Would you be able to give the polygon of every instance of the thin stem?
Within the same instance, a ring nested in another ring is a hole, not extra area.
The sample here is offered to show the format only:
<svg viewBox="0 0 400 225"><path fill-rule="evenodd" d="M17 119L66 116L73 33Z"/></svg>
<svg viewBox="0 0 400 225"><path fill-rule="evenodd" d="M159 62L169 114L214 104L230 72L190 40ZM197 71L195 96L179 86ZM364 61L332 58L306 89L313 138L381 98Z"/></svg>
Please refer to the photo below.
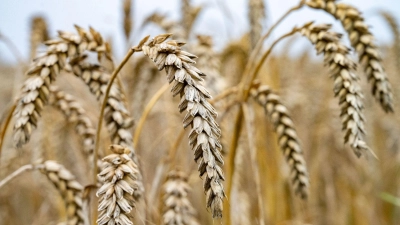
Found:
<svg viewBox="0 0 400 225"><path fill-rule="evenodd" d="M6 45L10 50L17 60L19 64L20 64L24 65L24 61L22 55L14 43L7 37L2 34L0 34L0 39L2 39Z"/></svg>
<svg viewBox="0 0 400 225"><path fill-rule="evenodd" d="M256 185L256 190L257 194L259 197L257 198L258 202L259 216L259 224L261 225L265 225L264 216L264 207L262 198L260 176L259 167L259 163L257 163L257 149L254 143L255 134L254 127L255 126L254 113L250 108L247 103L242 103L242 107L244 118L246 125L247 136L248 144L250 152L250 157L252 162L251 165L253 168L254 174L255 172L254 178Z"/></svg>
<svg viewBox="0 0 400 225"><path fill-rule="evenodd" d="M239 107L239 111L236 117L234 125L235 125L233 135L230 146L229 151L229 156L227 164L226 172L227 176L226 183L227 187L226 189L226 193L228 200L224 202L224 206L226 213L225 220L226 218L225 224L227 225L231 225L231 218L230 201L231 193L233 182L233 178L235 170L235 158L236 156L238 143L240 135L242 128L243 112L241 107Z"/></svg>
<svg viewBox="0 0 400 225"><path fill-rule="evenodd" d="M150 112L154 106L163 94L168 88L168 82L167 84L163 84L165 85L155 93L146 106L140 119L136 129L135 131L134 140L134 147L136 148L138 143L141 132L144 124Z"/></svg>
<svg viewBox="0 0 400 225"><path fill-rule="evenodd" d="M230 95L238 92L238 88L239 87L236 86L232 87L226 90L210 100L209 102L212 104L213 104L229 96Z"/></svg>
<svg viewBox="0 0 400 225"><path fill-rule="evenodd" d="M266 59L270 54L275 46L282 40L296 33L301 29L299 28L294 28L292 31L287 33L283 35L279 38L273 42L269 49L263 54L260 60L259 59L256 65L254 70L253 68L252 73L246 74L245 73L246 77L249 77L249 81L245 83L247 83L247 85L243 84L242 88L242 100L245 101L247 100L250 90L250 87L253 81L256 77Z"/></svg>
<svg viewBox="0 0 400 225"><path fill-rule="evenodd" d="M0 133L0 158L1 160L2 147L4 142L4 138L8 127L13 115L16 108L16 103L14 103L9 110L9 112L6 118L5 124L4 125Z"/></svg>
<svg viewBox="0 0 400 225"><path fill-rule="evenodd" d="M106 92L105 92L103 100L99 118L98 121L98 125L96 135L93 164L94 172L94 178L93 182L96 182L97 178L97 155L98 151L101 132L102 123L105 109L111 88L111 87L119 72L132 55L134 54L135 50L134 48L131 48L126 55L120 64L111 76L110 80L107 86Z"/></svg>
<svg viewBox="0 0 400 225"><path fill-rule="evenodd" d="M21 167L12 173L2 180L0 182L0 189L6 184L19 175L26 171L34 169L34 166L30 164L29 164Z"/></svg>

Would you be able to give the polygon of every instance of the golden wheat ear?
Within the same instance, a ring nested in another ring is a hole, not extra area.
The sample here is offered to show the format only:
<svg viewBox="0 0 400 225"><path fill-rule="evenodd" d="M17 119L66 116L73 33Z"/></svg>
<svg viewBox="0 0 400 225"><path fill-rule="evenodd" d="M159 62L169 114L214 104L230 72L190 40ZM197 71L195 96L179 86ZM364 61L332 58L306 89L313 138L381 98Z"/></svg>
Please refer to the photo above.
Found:
<svg viewBox="0 0 400 225"><path fill-rule="evenodd" d="M135 206L135 200L134 193L138 188L138 176L137 178L138 170L137 165L134 163L129 155L130 151L129 149L120 145L111 145L110 149L112 153L102 159L104 163L101 170L98 175L99 179L102 180L103 184L95 194L100 198L98 207L99 215L96 223L100 225L107 224L122 224L126 225L133 224L131 211Z"/></svg>
<svg viewBox="0 0 400 225"><path fill-rule="evenodd" d="M225 196L222 182L224 179L223 172L220 166L223 162L221 151L222 147L220 143L221 130L215 119L217 115L216 111L208 101L211 96L207 90L201 83L204 75L200 70L193 66L196 56L181 49L182 43L174 40L166 41L172 34L165 34L154 37L151 41L142 46L142 52L155 63L159 70L166 70L168 83L172 83L172 90L173 96L179 95L181 99L178 107L180 112L188 111L183 121L184 128L191 126L192 128L189 135L189 143L194 153L194 158L198 164L198 170L201 176L205 175L204 184L204 188L206 195L207 208L211 209L214 218L218 218L222 217L222 201Z"/></svg>
<svg viewBox="0 0 400 225"><path fill-rule="evenodd" d="M48 26L46 21L44 17L38 16L36 16L32 18L31 23L30 47L30 59L31 59L35 58L37 49L40 44L48 40L49 38L48 30Z"/></svg>
<svg viewBox="0 0 400 225"><path fill-rule="evenodd" d="M49 180L53 183L56 188L60 193L64 201L66 207L67 217L67 224L76 225L81 225L85 224L86 216L82 208L82 196L83 186L76 180L74 175L62 165L54 161L47 161L42 164L38 166L41 172L45 174Z"/></svg>
<svg viewBox="0 0 400 225"><path fill-rule="evenodd" d="M368 25L364 22L365 20L360 11L352 6L342 3L336 3L336 0L308 0L307 5L313 8L324 10L335 17L336 19L340 21L347 32L352 46L358 54L360 63L363 67L368 79L371 83L372 94L373 94L385 112L393 112L393 95L391 89L391 85L384 70L381 60L380 54L374 42L374 37L370 31Z"/></svg>
<svg viewBox="0 0 400 225"><path fill-rule="evenodd" d="M262 0L248 0L248 4L249 8L248 16L250 24L250 40L251 48L253 49L256 45L261 36L263 29L263 24L266 18L264 1Z"/></svg>
<svg viewBox="0 0 400 225"><path fill-rule="evenodd" d="M188 179L184 172L174 170L168 173L167 179L163 186L163 214L161 224L166 225L174 224L189 225L200 225L195 217L196 211L193 207L188 197L190 190L189 184L187 183Z"/></svg>
<svg viewBox="0 0 400 225"><path fill-rule="evenodd" d="M35 59L31 64L27 74L29 77L24 83L16 108L14 116L15 120L13 137L14 143L17 147L21 147L29 141L33 129L35 129L44 105L48 103L50 85L55 81L61 70L65 70L68 60L77 57L87 51L92 51L97 53L99 59L104 55L109 58L109 53L100 35L92 29L88 32L77 26L76 27L78 34L63 32L59 31L59 39L52 40L45 42L47 49L43 55Z"/></svg>
<svg viewBox="0 0 400 225"><path fill-rule="evenodd" d="M309 191L309 180L306 163L297 133L293 122L289 114L289 111L282 103L279 96L277 95L266 85L254 84L250 93L260 106L261 105L265 110L265 112L272 123L278 136L278 143L290 167L292 183L295 193L302 198L307 198Z"/></svg>
<svg viewBox="0 0 400 225"><path fill-rule="evenodd" d="M60 90L55 86L50 86L50 104L57 109L63 114L67 121L74 123L76 132L82 140L82 144L84 151L88 158L88 163L93 162L93 157L95 141L95 137L96 131L91 120L82 106L76 99L73 95L64 92Z"/></svg>
<svg viewBox="0 0 400 225"><path fill-rule="evenodd" d="M325 62L329 67L331 75L334 80L334 91L335 95L339 100L339 104L341 111L340 115L342 122L342 128L345 132L344 143L349 143L355 154L359 157L368 151L372 152L366 143L363 137L365 133L364 125L363 104L362 100L363 96L359 84L359 78L354 72L357 64L351 60L349 56L349 48L348 48L340 42L340 34L329 31L331 26L326 24L316 25L310 23L301 28L301 34L310 40L310 41L315 47L318 53L323 53Z"/></svg>
<svg viewBox="0 0 400 225"><path fill-rule="evenodd" d="M390 26L394 39L393 43L395 48L394 47L395 54L394 54L396 58L396 63L397 71L400 72L400 27L395 16L389 12L385 11L379 11L380 14L388 24Z"/></svg>

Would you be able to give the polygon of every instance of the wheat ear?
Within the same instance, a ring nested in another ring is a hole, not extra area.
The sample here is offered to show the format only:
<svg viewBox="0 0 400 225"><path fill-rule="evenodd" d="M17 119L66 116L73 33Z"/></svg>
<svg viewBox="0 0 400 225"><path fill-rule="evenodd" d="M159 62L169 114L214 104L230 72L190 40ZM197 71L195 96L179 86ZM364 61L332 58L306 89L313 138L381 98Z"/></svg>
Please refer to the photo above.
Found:
<svg viewBox="0 0 400 225"><path fill-rule="evenodd" d="M381 62L381 56L374 42L374 38L369 29L368 25L364 22L365 20L361 13L355 7L342 3L336 3L336 0L310 0L306 4L313 8L322 9L332 15L337 19L340 20L344 28L347 32L349 36L351 44L358 54L360 63L363 67L368 79L372 84L372 92L376 99L378 101L385 112L393 112L393 96L390 84Z"/></svg>
<svg viewBox="0 0 400 225"><path fill-rule="evenodd" d="M138 183L136 175L138 172L137 165L134 163L129 155L130 151L128 148L118 145L111 145L110 149L113 153L103 158L104 163L101 171L98 175L99 179L103 181L103 184L97 192L96 195L100 198L99 203L98 210L100 213L96 222L100 225L107 224L112 224L129 225L133 224L131 220L131 212L135 205L134 192L138 187Z"/></svg>
<svg viewBox="0 0 400 225"><path fill-rule="evenodd" d="M130 35L131 35L132 27L133 23L132 22L131 7L132 9L132 0L124 0L123 5L123 13L124 17L123 18L123 23L124 35L126 40L129 41Z"/></svg>
<svg viewBox="0 0 400 225"><path fill-rule="evenodd" d="M66 68L67 58L74 58L86 51L93 51L97 52L99 58L104 54L108 56L107 48L100 35L91 28L89 33L77 26L76 27L78 34L59 32L60 40L51 40L44 43L48 46L46 53L33 61L27 73L29 77L25 82L22 88L22 92L19 98L14 116L15 118L13 139L16 146L20 147L29 141L32 131L36 126L44 105L47 103L49 96L49 88L59 74L61 70Z"/></svg>
<svg viewBox="0 0 400 225"><path fill-rule="evenodd" d="M162 224L165 225L179 224L182 225L200 225L195 217L196 212L189 200L188 195L190 188L187 182L187 176L183 172L179 171L171 171L168 175L165 183L163 187L164 192L163 199L164 208L163 213Z"/></svg>
<svg viewBox="0 0 400 225"><path fill-rule="evenodd" d="M342 128L345 132L345 143L349 142L351 147L357 156L360 157L365 151L370 150L363 138L364 132L364 116L362 113L363 107L361 90L359 84L359 78L354 72L356 65L349 57L349 49L340 42L340 34L329 31L331 26L326 24L318 25L314 25L310 23L302 28L301 31L302 35L308 38L315 47L318 53L323 53L325 62L328 66L334 80L334 93L339 99L339 103L341 110Z"/></svg>
<svg viewBox="0 0 400 225"><path fill-rule="evenodd" d="M199 164L198 169L200 176L206 175L204 181L204 189L206 193L206 197L207 207L211 209L214 218L222 217L222 202L225 195L222 183L224 179L223 172L219 164L223 164L223 159L220 152L222 148L219 139L221 132L219 126L215 120L217 113L207 99L212 98L205 87L200 83L203 79L204 74L192 65L196 62L192 60L197 56L180 49L183 43L175 41L165 41L171 34L163 34L155 37L142 47L143 52L155 63L159 70L166 70L168 83L173 83L172 91L174 97L179 94L181 98L179 108L180 113L187 109L187 113L183 121L184 128L191 126L192 128L189 135L189 142L194 153L194 159Z"/></svg>
<svg viewBox="0 0 400 225"><path fill-rule="evenodd" d="M59 90L55 86L51 86L50 89L51 96L50 99L50 104L62 112L65 117L67 121L75 123L75 129L77 133L82 139L83 148L85 153L88 157L89 163L93 162L93 155L95 140L95 135L96 131L93 126L92 122L86 113L81 104L77 101L75 97L69 94Z"/></svg>
<svg viewBox="0 0 400 225"><path fill-rule="evenodd" d="M248 16L250 24L250 38L251 48L253 49L256 45L261 36L263 29L263 21L264 23L266 17L265 12L264 0L248 0L248 4L249 8Z"/></svg>
<svg viewBox="0 0 400 225"><path fill-rule="evenodd" d="M65 203L68 223L66 224L75 225L84 225L85 217L82 208L82 195L83 187L75 178L73 174L69 171L62 165L54 161L47 161L43 163L43 166L39 167L41 172L45 174L48 178L55 186L60 193Z"/></svg>
<svg viewBox="0 0 400 225"><path fill-rule="evenodd" d="M48 40L50 38L49 37L46 20L44 18L40 16L32 17L31 24L30 46L30 59L31 59L35 58L37 49L40 44Z"/></svg>
<svg viewBox="0 0 400 225"><path fill-rule="evenodd" d="M219 93L224 90L226 85L224 80L220 73L220 62L218 57L216 53L213 49L213 41L211 36L203 35L197 35L198 42L193 48L193 53L198 57L197 64L196 62L197 67L201 69L203 73L207 75L207 79L205 81L205 85L209 88L211 95L215 95Z"/></svg>
<svg viewBox="0 0 400 225"><path fill-rule="evenodd" d="M400 71L400 27L397 21L395 16L389 12L385 11L381 11L380 13L382 17L386 20L391 29L394 38L393 42L395 47L396 65L399 73Z"/></svg>
<svg viewBox="0 0 400 225"><path fill-rule="evenodd" d="M298 136L293 122L286 107L282 103L279 96L274 93L268 86L256 84L252 88L250 92L254 99L264 108L266 113L271 121L278 136L278 143L290 167L292 183L295 193L304 198L308 197L309 179L305 160L303 154Z"/></svg>

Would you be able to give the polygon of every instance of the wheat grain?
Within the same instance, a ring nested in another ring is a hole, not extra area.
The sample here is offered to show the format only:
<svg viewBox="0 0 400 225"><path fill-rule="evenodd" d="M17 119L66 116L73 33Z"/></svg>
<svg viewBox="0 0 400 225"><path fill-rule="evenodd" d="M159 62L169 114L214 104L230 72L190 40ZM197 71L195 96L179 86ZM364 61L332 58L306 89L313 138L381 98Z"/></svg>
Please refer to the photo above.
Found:
<svg viewBox="0 0 400 225"><path fill-rule="evenodd" d="M163 213L162 224L167 225L197 225L199 224L195 217L196 212L189 200L188 195L190 188L187 182L187 176L183 172L179 171L171 171L168 175L165 183L163 187L164 193L163 200L164 208Z"/></svg>
<svg viewBox="0 0 400 225"><path fill-rule="evenodd" d="M62 165L54 161L47 161L43 163L43 166L39 167L41 172L45 174L48 178L55 186L60 193L65 203L66 207L67 220L68 220L67 224L72 225L83 225L85 221L85 215L82 209L82 195L83 187L75 178L73 174L69 171Z"/></svg>
<svg viewBox="0 0 400 225"><path fill-rule="evenodd" d="M372 93L385 112L393 112L393 95L391 91L391 87L381 61L380 53L374 43L374 38L367 25L364 21L365 19L357 9L349 5L342 3L336 3L336 0L310 0L306 4L313 8L322 9L332 15L337 19L340 20L344 28L348 33L351 44L358 54L360 63L363 67L368 79L372 84Z"/></svg>
<svg viewBox="0 0 400 225"><path fill-rule="evenodd" d="M193 65L195 56L193 54L183 51L180 47L183 43L175 41L165 41L171 34L163 34L155 37L149 42L142 47L143 53L151 59L155 63L159 70L166 69L168 83L173 83L172 91L173 96L180 95L181 99L179 106L180 113L187 109L187 113L183 121L184 128L191 126L192 128L189 135L189 142L194 153L194 159L199 164L198 169L201 176L205 175L204 186L207 202L207 207L211 208L212 214L214 218L222 217L222 202L225 195L221 181L224 180L223 172L219 165L224 163L220 152L222 147L219 140L221 133L219 126L215 120L217 113L207 99L211 97L205 87L200 83L203 79L204 74Z"/></svg>
<svg viewBox="0 0 400 225"><path fill-rule="evenodd" d="M134 192L138 187L138 182L136 174L139 173L137 166L132 160L129 155L130 151L129 149L119 145L111 145L110 149L113 153L103 158L104 164L102 170L98 175L98 176L104 183L101 188L97 191L96 195L100 197L98 209L100 213L97 222L99 225L106 224L118 224L122 225L129 224L133 224L131 220L132 218L131 212L135 205L135 201L133 196Z"/></svg>
<svg viewBox="0 0 400 225"><path fill-rule="evenodd" d="M20 95L15 113L14 138L14 142L17 147L20 147L29 141L32 131L36 126L44 105L47 103L49 95L49 87L55 80L61 70L65 68L67 62L67 58L74 58L86 51L96 51L99 59L104 55L109 58L109 53L106 46L101 37L97 32L92 29L88 32L77 26L76 27L78 34L59 32L60 40L51 40L46 42L47 48L46 53L33 61L27 73L29 77L25 82L23 86L21 95Z"/></svg>
<svg viewBox="0 0 400 225"><path fill-rule="evenodd" d="M362 95L358 81L360 80L354 72L356 65L349 57L349 50L347 47L340 43L340 34L329 31L330 25L323 24L321 25L314 25L310 23L301 29L302 35L308 38L315 47L318 53L323 53L325 62L328 66L334 80L334 93L339 99L339 104L341 109L342 129L345 130L345 143L349 142L351 147L356 155L360 157L365 151L370 150L363 138L364 132L364 116L362 113L363 108Z"/></svg>
<svg viewBox="0 0 400 225"><path fill-rule="evenodd" d="M308 194L309 182L308 174L305 160L303 154L298 136L293 122L286 107L282 103L279 96L274 93L268 86L264 85L255 84L251 90L251 94L260 105L264 108L266 113L273 124L275 131L278 135L278 143L290 167L292 183L295 193L303 198L307 198Z"/></svg>

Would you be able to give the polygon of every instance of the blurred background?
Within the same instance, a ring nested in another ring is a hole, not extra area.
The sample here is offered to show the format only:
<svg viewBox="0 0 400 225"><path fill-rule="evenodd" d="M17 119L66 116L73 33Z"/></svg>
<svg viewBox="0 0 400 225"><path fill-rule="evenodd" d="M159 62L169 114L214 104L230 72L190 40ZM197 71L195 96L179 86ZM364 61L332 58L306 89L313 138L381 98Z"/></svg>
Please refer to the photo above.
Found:
<svg viewBox="0 0 400 225"><path fill-rule="evenodd" d="M400 83L400 1L386 0L344 0L340 3L350 4L361 12L372 33L384 67L393 89L395 112L386 114L375 100L361 65L357 70L364 95L366 126L366 140L379 158L367 157L357 158L348 145L344 145L338 100L333 93L333 83L321 55L317 55L313 46L301 35L297 34L279 43L261 69L258 81L271 87L281 98L293 119L306 160L311 184L309 198L304 201L293 193L289 168L279 146L273 125L260 106L250 99L249 103L255 116L254 129L256 133L252 140L257 148L256 161L250 157L249 141L244 128L239 134L232 183L231 195L226 201L230 210L222 220L213 220L205 202L202 180L198 175L197 168L187 142L188 130L183 131L182 124L183 115L178 113L179 98L172 98L169 89L162 88L166 81L164 72L160 73L150 60L136 53L123 69L120 76L125 105L136 124L145 117L145 123L138 131L137 124L129 130L134 137L146 188L145 201L140 201L135 212L135 224L162 224L163 208L163 184L170 169L181 169L186 173L191 191L188 195L200 224L263 224L296 225L310 224L359 225L400 224ZM142 1L78 0L0 0L0 128L3 128L10 108L19 95L31 61L47 49L41 42L59 37L57 31L75 32L74 23L85 29L92 27L110 44L114 62L97 62L109 73L121 60L130 46L136 45L144 36L172 32L174 38L185 41L188 51L199 56L196 66L207 74L206 86L215 97L239 83L253 47L253 30L258 31L258 37L265 32L288 10L300 2L295 0L231 0L193 0L189 1L155 0ZM14 148L12 132L13 119L4 135L0 161L0 180L25 164L51 159L61 163L72 172L83 186L90 185L91 169L82 151L81 136L76 133L75 120L65 117L55 108L46 106L29 144L20 149ZM0 190L0 224L59 224L65 220L68 213L56 188L38 172L22 174ZM264 50L281 35L310 21L333 24L332 30L343 34L342 41L350 47L349 37L341 23L322 10L305 7L293 13L280 24L264 44ZM54 81L59 89L72 95L83 108L96 128L100 105L85 83L66 70ZM222 129L223 156L228 161L234 128L240 125L234 121L238 111L234 96L229 96L215 104ZM101 148L105 153L109 142L105 127L102 134ZM251 22L255 14L250 12L250 5L258 1L257 22ZM153 99L165 89L149 112L144 113ZM166 157L175 147L174 159L166 165ZM187 17L182 3L189 2L191 15ZM192 19L190 29L185 29L184 18ZM358 55L352 49L351 58L358 62ZM97 58L89 54L89 63L95 62ZM130 12L125 11L128 4Z"/></svg>

